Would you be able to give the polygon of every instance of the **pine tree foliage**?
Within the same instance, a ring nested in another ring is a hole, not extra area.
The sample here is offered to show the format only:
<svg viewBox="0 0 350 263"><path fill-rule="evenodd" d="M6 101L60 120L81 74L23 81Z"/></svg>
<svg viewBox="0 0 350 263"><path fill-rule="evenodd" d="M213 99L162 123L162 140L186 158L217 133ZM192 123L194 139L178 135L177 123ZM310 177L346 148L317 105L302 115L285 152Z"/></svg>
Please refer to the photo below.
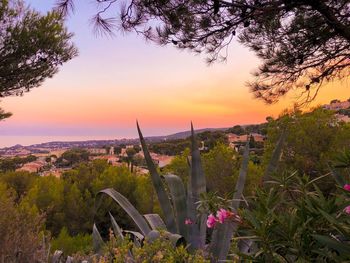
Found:
<svg viewBox="0 0 350 263"><path fill-rule="evenodd" d="M0 0L0 97L15 95L21 95L33 88L38 86L47 78L51 77L57 72L60 65L77 55L77 50L71 42L72 34L67 32L63 24L64 20L60 13L52 11L44 15L30 9L20 0Z"/></svg>
<svg viewBox="0 0 350 263"><path fill-rule="evenodd" d="M350 58L350 5L348 0L225 0L192 0L188 1L176 0L169 1L159 0L130 0L126 1L108 0L95 0L98 4L94 20L99 29L109 33L119 28L128 31L133 31L149 40L154 41L162 45L171 44L179 48L207 54L209 63L222 59L226 59L229 45L233 39L237 39L244 45L251 49L261 59L262 63L256 72L254 81L248 84L255 96L264 100L268 103L273 103L292 89L300 89L301 96L307 101L313 100L322 83L349 76ZM72 8L74 0L59 0L58 5L61 11L66 12ZM114 9L118 7L119 3L120 15L118 18Z"/></svg>

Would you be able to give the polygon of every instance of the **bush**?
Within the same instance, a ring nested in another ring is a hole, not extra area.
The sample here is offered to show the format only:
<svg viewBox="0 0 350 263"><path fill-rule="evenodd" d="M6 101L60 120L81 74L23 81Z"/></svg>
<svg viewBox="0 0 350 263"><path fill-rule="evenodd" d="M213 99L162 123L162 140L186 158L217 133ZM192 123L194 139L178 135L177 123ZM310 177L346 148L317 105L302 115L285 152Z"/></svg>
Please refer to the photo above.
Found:
<svg viewBox="0 0 350 263"><path fill-rule="evenodd" d="M262 262L304 262L344 262L350 259L350 216L344 212L344 208L349 205L345 195L349 194L342 190L338 190L336 194L326 195L317 187L315 183L321 184L325 177L312 180L305 176L301 178L294 174L281 176L273 181L272 187L258 190L256 195L250 202L250 209L245 209L242 214L244 223L240 230L240 239L249 239L255 243L250 249L250 253L239 255L245 258Z"/></svg>
<svg viewBox="0 0 350 263"><path fill-rule="evenodd" d="M114 260L113 262L117 263L132 262L138 263L149 262L165 262L188 263L201 263L210 262L209 260L205 260L202 251L198 250L193 254L189 253L183 245L175 248L173 244L166 237L161 231L160 233L160 237L154 240L146 239L143 243L144 246L140 247L131 242L129 238L123 240L115 239L113 235L111 235L110 241L105 248L105 259ZM130 252L133 256L132 260L130 257Z"/></svg>
<svg viewBox="0 0 350 263"><path fill-rule="evenodd" d="M1 262L17 262L26 263L37 262L45 259L45 248L43 242L43 228L44 219L42 215L38 214L37 210L23 203L19 204L19 205L14 202L15 194L11 191L7 189L5 184L0 184L0 258Z"/></svg>
<svg viewBox="0 0 350 263"><path fill-rule="evenodd" d="M63 251L65 255L70 255L78 253L88 254L92 249L92 239L91 235L87 234L79 234L75 236L70 236L68 232L67 228L62 228L62 229L58 237L52 240L51 245L51 249L52 251L59 250Z"/></svg>

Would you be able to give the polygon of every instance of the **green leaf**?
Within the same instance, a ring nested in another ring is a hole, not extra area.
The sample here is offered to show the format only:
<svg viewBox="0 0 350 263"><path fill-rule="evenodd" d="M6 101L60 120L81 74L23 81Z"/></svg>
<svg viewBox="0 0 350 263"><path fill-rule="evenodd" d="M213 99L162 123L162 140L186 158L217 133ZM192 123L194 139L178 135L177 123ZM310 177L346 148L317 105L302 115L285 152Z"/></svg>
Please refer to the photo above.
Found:
<svg viewBox="0 0 350 263"><path fill-rule="evenodd" d="M274 149L270 160L266 169L263 177L263 181L266 185L267 181L269 181L271 176L275 171L277 169L278 163L280 159L282 152L283 146L287 133L286 129L283 129L281 134Z"/></svg>
<svg viewBox="0 0 350 263"><path fill-rule="evenodd" d="M335 180L338 185L342 188L343 188L346 183L346 182L343 176L334 168L330 165L328 165L330 170L331 170L331 174Z"/></svg>
<svg viewBox="0 0 350 263"><path fill-rule="evenodd" d="M187 213L188 219L189 219L194 223L192 224L187 226L188 228L188 241L190 246L189 247L190 250L194 250L200 248L201 246L201 242L199 234L199 225L196 219L197 219L196 209L195 205L193 201L192 193L191 180L188 180L187 187ZM191 163L189 159L187 159L188 161L189 166L191 169ZM191 170L190 168L190 172L191 174Z"/></svg>
<svg viewBox="0 0 350 263"><path fill-rule="evenodd" d="M199 151L192 123L191 124L191 144L192 142L191 153L192 158L191 167L191 187L192 201L195 203L200 201L200 196L204 193L206 193L206 179L203 170L201 162L200 151ZM199 220L199 237L200 247L204 247L206 238L206 232L207 228L206 223L207 214L201 214Z"/></svg>
<svg viewBox="0 0 350 263"><path fill-rule="evenodd" d="M150 155L145 141L137 121L137 127L141 144L146 162L151 175L151 179L154 187L156 191L161 208L165 219L165 223L169 231L175 233L177 232L177 229L174 217L172 206L167 193L162 182L161 178L158 173Z"/></svg>
<svg viewBox="0 0 350 263"><path fill-rule="evenodd" d="M220 261L226 259L228 254L231 242L232 237L237 229L237 223L233 222L226 222L223 224L219 224L214 230L212 235L211 250L213 254L214 258L216 258ZM249 158L249 153L250 147L249 149L250 137L246 144L243 156L243 160L240 168L238 180L236 184L234 196L232 202L232 206L233 212L237 212L241 202L242 196L244 190L246 178L248 170Z"/></svg>
<svg viewBox="0 0 350 263"><path fill-rule="evenodd" d="M166 226L164 222L161 217L157 214L145 214L144 216L147 221L153 230L158 230L160 229L165 230L166 228Z"/></svg>
<svg viewBox="0 0 350 263"><path fill-rule="evenodd" d="M319 235L312 235L316 240L330 248L337 251L342 255L350 255L350 245L343 243L340 242L334 239L327 236Z"/></svg>
<svg viewBox="0 0 350 263"><path fill-rule="evenodd" d="M100 254L104 243L99 231L98 230L96 224L94 224L93 227L93 231L92 235L93 239L93 248L95 252L95 253Z"/></svg>
<svg viewBox="0 0 350 263"><path fill-rule="evenodd" d="M170 191L171 196L174 207L176 218L177 227L179 231L178 233L183 236L184 236L187 241L188 239L188 228L186 224L185 226L185 221L187 218L187 213L186 194L183 182L182 181L178 176L170 174L168 174L164 176L164 177Z"/></svg>
<svg viewBox="0 0 350 263"><path fill-rule="evenodd" d="M142 216L130 202L121 194L115 190L111 188L106 189L102 190L98 193L96 198L98 199L98 197L105 194L106 195L112 198L113 200L119 204L122 209L126 212L139 228L143 235L147 235L151 230L144 218Z"/></svg>
<svg viewBox="0 0 350 263"><path fill-rule="evenodd" d="M191 152L192 159L191 164L191 179L192 191L192 195L194 199L194 202L198 202L200 199L201 194L206 192L206 179L203 170L201 162L200 151L199 151L193 127L193 125L191 122L191 145L192 143Z"/></svg>
<svg viewBox="0 0 350 263"><path fill-rule="evenodd" d="M119 238L124 239L124 237L122 233L122 229L120 228L112 214L109 212L110 217L111 221L114 234L117 237L121 237Z"/></svg>
<svg viewBox="0 0 350 263"><path fill-rule="evenodd" d="M124 235L129 235L131 239L132 239L134 243L137 247L141 247L145 238L145 236L140 233L136 231L125 230L122 232L126 234ZM150 233L151 233L152 230L151 230L147 235Z"/></svg>

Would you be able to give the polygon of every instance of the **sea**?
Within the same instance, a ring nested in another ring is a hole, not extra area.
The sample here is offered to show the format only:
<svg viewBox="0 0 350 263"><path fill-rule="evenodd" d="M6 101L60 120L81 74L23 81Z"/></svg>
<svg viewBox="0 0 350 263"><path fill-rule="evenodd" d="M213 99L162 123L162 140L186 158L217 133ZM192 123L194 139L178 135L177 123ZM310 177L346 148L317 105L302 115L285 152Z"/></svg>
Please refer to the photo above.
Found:
<svg viewBox="0 0 350 263"><path fill-rule="evenodd" d="M19 144L23 146L26 146L48 142L57 141L77 141L98 140L112 140L116 139L115 136L14 136L0 135L0 148L10 147Z"/></svg>

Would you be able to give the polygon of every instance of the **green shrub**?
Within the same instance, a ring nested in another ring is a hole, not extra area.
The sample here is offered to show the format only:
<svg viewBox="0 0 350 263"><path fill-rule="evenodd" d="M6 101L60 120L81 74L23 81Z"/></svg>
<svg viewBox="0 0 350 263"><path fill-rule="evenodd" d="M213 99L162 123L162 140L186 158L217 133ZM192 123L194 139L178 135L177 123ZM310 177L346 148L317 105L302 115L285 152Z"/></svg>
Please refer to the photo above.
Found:
<svg viewBox="0 0 350 263"><path fill-rule="evenodd" d="M198 250L194 253L190 254L184 246L179 246L175 248L174 247L170 240L168 240L164 232L160 232L160 237L152 241L148 239L144 240L142 248L134 244L128 237L123 240L117 239L116 240L112 234L109 242L105 248L104 260L109 259L116 263L132 262L136 263L151 262L165 262L188 263L205 263L210 261L205 259L202 250ZM130 258L130 252L134 256Z"/></svg>
<svg viewBox="0 0 350 263"><path fill-rule="evenodd" d="M67 228L62 228L58 237L52 240L51 245L51 249L52 251L59 250L63 251L65 255L71 255L81 252L79 253L88 254L92 249L92 239L91 235L87 234L79 234L75 236L70 236L68 232Z"/></svg>
<svg viewBox="0 0 350 263"><path fill-rule="evenodd" d="M245 255L236 251L241 257L260 262L306 262L344 262L350 259L350 216L344 212L344 208L349 204L348 198L349 192L339 189L336 194L325 195L317 186L316 182L321 185L326 176L312 180L305 176L301 178L295 174L276 177L272 182L271 188L259 189L255 197L249 201L250 207L242 212L244 224L240 227L240 236L235 240L249 240L255 243Z"/></svg>

